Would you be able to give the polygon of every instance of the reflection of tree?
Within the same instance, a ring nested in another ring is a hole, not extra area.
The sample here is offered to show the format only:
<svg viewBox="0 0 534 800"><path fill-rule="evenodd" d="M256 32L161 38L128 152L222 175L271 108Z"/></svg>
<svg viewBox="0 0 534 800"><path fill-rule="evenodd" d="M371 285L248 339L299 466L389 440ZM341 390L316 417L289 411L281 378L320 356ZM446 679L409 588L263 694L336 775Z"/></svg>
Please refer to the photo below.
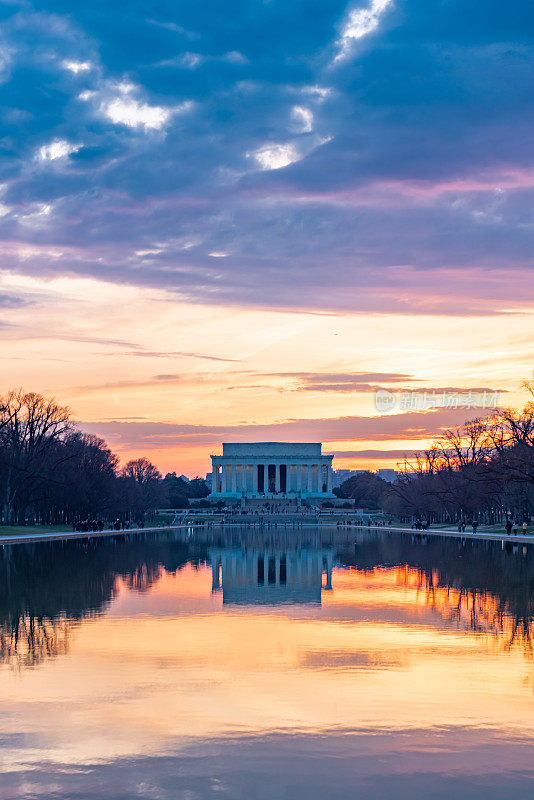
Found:
<svg viewBox="0 0 534 800"><path fill-rule="evenodd" d="M83 619L101 614L117 594L119 577L131 590L147 592L165 571L173 573L184 565L190 557L205 557L204 551L169 537L131 534L107 539L92 539L85 542L71 541L10 546L0 550L0 661L15 667L35 666L48 658L68 652L71 630Z"/></svg>
<svg viewBox="0 0 534 800"><path fill-rule="evenodd" d="M47 659L67 652L73 629L84 619L102 614L116 596L121 583L133 591L147 592L165 572L174 573L187 562L197 566L205 562L208 547L263 546L301 548L320 545L322 534L314 528L311 533L271 530L266 532L235 530L224 532L196 532L195 540L182 541L178 535L123 534L110 538L10 546L0 549L0 662L19 668L36 665ZM365 535L358 544L345 545L338 551L341 563L368 572L384 569L402 585L415 592L416 600L437 613L447 622L480 634L495 636L506 649L519 647L529 656L534 653L534 550L510 545L502 548L499 543L429 537L417 534Z"/></svg>
<svg viewBox="0 0 534 800"><path fill-rule="evenodd" d="M0 628L0 661L18 669L37 665L45 659L68 653L70 628L75 624L65 619L57 620L46 618L38 618L27 615L22 615L13 619L11 624L3 624Z"/></svg>
<svg viewBox="0 0 534 800"><path fill-rule="evenodd" d="M381 534L367 537L352 550L343 550L340 554L342 561L366 572L381 568L394 569L398 580L402 585L415 589L422 603L436 612L446 621L482 634L495 636L506 650L519 646L529 658L533 653L534 643L534 561L532 549L507 543L502 548L500 543L430 537L415 534L395 535Z"/></svg>
<svg viewBox="0 0 534 800"><path fill-rule="evenodd" d="M142 593L146 592L158 581L162 574L162 568L160 564L150 566L146 564L141 564L138 568L127 574L124 578L125 585L129 588Z"/></svg>

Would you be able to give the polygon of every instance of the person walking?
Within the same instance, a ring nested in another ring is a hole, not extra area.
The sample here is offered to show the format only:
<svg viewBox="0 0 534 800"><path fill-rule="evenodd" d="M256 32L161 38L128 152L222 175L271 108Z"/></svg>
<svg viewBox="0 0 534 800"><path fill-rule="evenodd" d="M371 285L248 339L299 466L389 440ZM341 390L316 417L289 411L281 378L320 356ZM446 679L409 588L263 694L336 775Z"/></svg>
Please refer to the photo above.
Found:
<svg viewBox="0 0 534 800"><path fill-rule="evenodd" d="M508 520L507 518L506 524L505 526L507 535L509 536L511 535L512 527L512 523L509 518Z"/></svg>
<svg viewBox="0 0 534 800"><path fill-rule="evenodd" d="M528 522L524 521L522 527L523 535L527 535L527 523Z"/></svg>
<svg viewBox="0 0 534 800"><path fill-rule="evenodd" d="M519 523L517 519L515 519L513 525L513 535L516 536L518 535L519 525Z"/></svg>
<svg viewBox="0 0 534 800"><path fill-rule="evenodd" d="M473 534L476 534L477 532L478 526L478 522L475 518L472 523L472 530Z"/></svg>

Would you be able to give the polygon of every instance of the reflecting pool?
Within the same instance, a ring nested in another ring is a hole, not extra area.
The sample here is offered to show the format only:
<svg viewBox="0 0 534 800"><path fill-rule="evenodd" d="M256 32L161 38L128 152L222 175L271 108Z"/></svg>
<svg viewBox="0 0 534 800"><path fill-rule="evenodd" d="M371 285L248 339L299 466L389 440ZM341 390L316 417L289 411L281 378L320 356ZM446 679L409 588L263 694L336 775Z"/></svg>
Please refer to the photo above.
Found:
<svg viewBox="0 0 534 800"><path fill-rule="evenodd" d="M534 551L531 547L406 535L325 530L214 528L89 540L9 546L0 550L0 797L4 800L43 798L127 800L138 798L269 800L276 798L528 798L534 792L534 666L532 658L534 603Z"/></svg>

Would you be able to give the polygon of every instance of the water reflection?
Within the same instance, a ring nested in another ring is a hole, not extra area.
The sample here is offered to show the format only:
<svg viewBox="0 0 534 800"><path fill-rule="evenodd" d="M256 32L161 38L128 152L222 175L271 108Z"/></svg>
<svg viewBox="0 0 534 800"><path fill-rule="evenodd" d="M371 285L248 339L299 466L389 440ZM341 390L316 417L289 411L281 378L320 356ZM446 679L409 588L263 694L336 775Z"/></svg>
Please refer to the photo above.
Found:
<svg viewBox="0 0 534 800"><path fill-rule="evenodd" d="M213 530L153 535L125 534L106 540L6 547L0 551L0 741L2 761L0 796L8 800L55 797L59 800L136 797L181 800L306 797L353 798L355 790L367 798L477 798L528 797L533 776L534 712L530 660L533 622L534 561L531 550L443 539L314 529L256 531L244 528Z"/></svg>
<svg viewBox="0 0 534 800"><path fill-rule="evenodd" d="M7 546L0 548L0 660L18 668L39 665L44 659L67 653L69 647L70 633L82 619L101 615L117 596L119 580L136 592L148 591L166 572L173 574L188 561L204 563L207 549L183 540L183 535L174 532L164 537L132 535L101 539Z"/></svg>
<svg viewBox="0 0 534 800"><path fill-rule="evenodd" d="M255 547L232 549L211 548L209 552L212 568L212 591L218 591L222 587L223 603L271 605L282 604L321 603L321 589L332 590L333 549L299 549L295 544L294 549L286 547L272 547L266 550ZM323 587L323 572L325 576L325 583Z"/></svg>
<svg viewBox="0 0 534 800"><path fill-rule="evenodd" d="M417 589L418 599L448 622L479 632L502 636L503 647L521 646L526 655L532 655L534 616L534 561L531 548L500 543L451 540L420 535L352 534L334 531L262 532L232 528L218 531L176 531L163 535L122 535L107 539L7 546L0 549L0 659L21 666L34 666L46 658L67 652L71 630L84 618L101 615L117 596L119 583L135 592L147 592L166 574L173 575L187 563L211 565L213 593L222 589L223 604L255 604L266 605L320 603L322 592L332 590L332 567L351 568L368 575L380 570L390 570L397 584Z"/></svg>
<svg viewBox="0 0 534 800"><path fill-rule="evenodd" d="M506 650L518 645L530 658L533 646L534 594L534 550L526 545L514 545L510 543L476 542L469 540L447 540L421 535L408 535L399 537L391 535L361 537L353 549L343 548L339 554L342 562L365 572L372 572L378 567L395 571L397 582L416 588L422 601L444 619L476 632L492 634L502 638L502 645Z"/></svg>

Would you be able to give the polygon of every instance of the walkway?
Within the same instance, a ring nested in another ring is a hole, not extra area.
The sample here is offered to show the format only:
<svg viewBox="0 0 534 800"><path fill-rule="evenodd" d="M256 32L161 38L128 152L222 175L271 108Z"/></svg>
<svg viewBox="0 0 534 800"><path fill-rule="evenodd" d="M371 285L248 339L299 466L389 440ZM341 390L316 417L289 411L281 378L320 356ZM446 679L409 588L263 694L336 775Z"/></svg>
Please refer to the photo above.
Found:
<svg viewBox="0 0 534 800"><path fill-rule="evenodd" d="M168 532L181 528L191 527L191 523L187 525L180 525L138 528L122 530L109 529L104 531L68 532L62 531L25 534L20 533L8 535L0 535L0 545L36 542L47 542L63 540L96 538L110 536L117 536L155 532Z"/></svg>

